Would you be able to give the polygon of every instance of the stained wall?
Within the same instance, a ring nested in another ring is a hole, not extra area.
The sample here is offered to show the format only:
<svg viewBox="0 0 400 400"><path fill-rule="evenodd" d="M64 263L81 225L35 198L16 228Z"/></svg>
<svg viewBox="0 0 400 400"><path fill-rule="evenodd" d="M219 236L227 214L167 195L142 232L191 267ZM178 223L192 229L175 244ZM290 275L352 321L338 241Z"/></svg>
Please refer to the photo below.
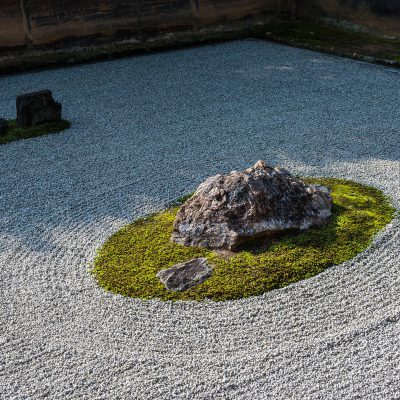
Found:
<svg viewBox="0 0 400 400"><path fill-rule="evenodd" d="M286 7L288 0L130 0L0 0L0 47L11 46L24 46L28 44L32 46L50 45L62 41L72 41L76 39L88 37L142 37L151 34L184 30L197 30L215 24L246 18L250 19L259 16L274 17Z"/></svg>
<svg viewBox="0 0 400 400"><path fill-rule="evenodd" d="M400 0L395 0L0 0L0 48L11 47L29 47L52 46L89 38L137 38L142 41L150 36L168 32L187 31L200 31L240 20L253 21L262 19L269 20L285 18L290 15L300 18L315 19L326 18L340 22L342 21L372 30L380 33L398 36L400 32Z"/></svg>

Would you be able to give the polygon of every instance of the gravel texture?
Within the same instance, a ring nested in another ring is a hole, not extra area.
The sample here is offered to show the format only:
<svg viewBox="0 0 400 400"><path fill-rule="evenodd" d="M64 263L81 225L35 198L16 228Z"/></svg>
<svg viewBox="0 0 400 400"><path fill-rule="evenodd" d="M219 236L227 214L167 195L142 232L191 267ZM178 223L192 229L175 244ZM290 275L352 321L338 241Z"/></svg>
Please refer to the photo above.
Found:
<svg viewBox="0 0 400 400"><path fill-rule="evenodd" d="M97 248L118 228L137 217L165 206L167 202L191 191L210 174L248 167L259 159L286 167L299 175L344 177L382 188L398 208L400 204L400 75L400 71L259 41L241 41L57 70L0 78L0 117L13 118L16 94L47 88L52 89L56 100L64 104L64 116L74 124L68 132L0 145L0 398L5 399L303 399L400 399L400 384L400 222L398 217L382 232L368 251L311 279L254 298L222 303L167 303L124 298L102 291L88 272Z"/></svg>

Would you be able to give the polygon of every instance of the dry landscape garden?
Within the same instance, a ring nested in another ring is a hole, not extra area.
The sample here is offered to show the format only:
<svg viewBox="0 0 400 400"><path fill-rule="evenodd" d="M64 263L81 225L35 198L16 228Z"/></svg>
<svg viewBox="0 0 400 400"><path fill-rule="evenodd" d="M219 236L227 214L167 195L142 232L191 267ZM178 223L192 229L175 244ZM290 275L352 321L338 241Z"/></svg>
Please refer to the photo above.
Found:
<svg viewBox="0 0 400 400"><path fill-rule="evenodd" d="M309 0L309 9L297 1L280 2L279 11L287 19L262 24L245 18L238 32L226 28L233 15L216 26L205 22L220 9L191 1L192 38L177 21L180 31L147 45L170 50L130 56L150 40L143 26L136 33L139 39L129 39L129 3L112 9L79 8L88 34L73 50L62 35L77 28L75 19L60 4L54 17L47 0L43 4L20 2L21 14L15 15L12 5L0 6L0 70L8 72L0 77L0 399L124 399L147 400L370 399L395 400L399 398L400 322L400 113L398 105L400 74L393 57L399 41L395 35L397 10L370 0L370 13L356 13L343 24L332 24L329 5ZM150 24L148 14L157 9L167 25L178 13L162 2L141 12L139 23ZM293 14L324 9L322 22L297 20ZM370 30L356 29L360 25L375 28L385 20L387 25L379 40ZM22 23L24 35L8 36L16 19ZM129 57L102 61L104 49ZM96 29L119 32L118 40L104 37ZM4 38L17 43L1 57ZM235 13L246 14L248 9L235 5ZM339 1L336 10L349 10ZM55 29L53 18L64 28ZM360 10L355 1L349 9Z"/></svg>

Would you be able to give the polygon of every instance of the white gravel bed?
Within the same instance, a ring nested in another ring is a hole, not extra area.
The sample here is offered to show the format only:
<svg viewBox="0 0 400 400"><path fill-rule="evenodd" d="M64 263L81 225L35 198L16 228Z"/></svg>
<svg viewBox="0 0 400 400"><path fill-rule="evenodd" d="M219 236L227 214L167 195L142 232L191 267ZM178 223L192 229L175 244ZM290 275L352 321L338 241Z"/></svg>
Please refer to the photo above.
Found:
<svg viewBox="0 0 400 400"><path fill-rule="evenodd" d="M372 399L400 399L400 221L397 217L377 238L373 247L349 262L330 269L313 278L261 296L235 301L213 303L140 301L104 292L88 272L97 248L117 229L138 216L161 208L171 200L189 192L210 174L248 167L260 159L303 175L344 177L382 188L398 208L400 204L400 71L259 41L241 41L101 63L0 78L0 117L13 118L15 95L49 87L64 106L64 116L72 122L72 128L64 133L0 145L0 399L188 399L252 399Z"/></svg>

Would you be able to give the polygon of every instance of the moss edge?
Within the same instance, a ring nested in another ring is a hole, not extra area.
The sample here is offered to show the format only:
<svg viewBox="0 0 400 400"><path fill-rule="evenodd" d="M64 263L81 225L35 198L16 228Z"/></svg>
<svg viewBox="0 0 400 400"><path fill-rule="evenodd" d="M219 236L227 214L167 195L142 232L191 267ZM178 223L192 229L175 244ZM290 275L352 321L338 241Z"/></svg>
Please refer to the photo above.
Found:
<svg viewBox="0 0 400 400"><path fill-rule="evenodd" d="M376 233L392 220L396 211L382 192L375 188L340 179L305 179L305 181L331 186L333 190L334 206L332 221L324 228L314 228L296 235L285 235L277 241L262 244L265 250L257 253L254 248L244 249L228 260L207 249L189 248L169 242L172 225L178 206L171 207L159 213L136 221L122 228L110 237L98 252L91 272L101 287L109 291L127 296L145 299L175 300L211 300L220 301L252 296L261 294L313 276L334 265L340 264L352 258L369 247ZM155 276L160 269L167 268L176 263L200 256L207 257L214 269L212 277L205 282L184 292L168 292Z"/></svg>
<svg viewBox="0 0 400 400"><path fill-rule="evenodd" d="M8 127L7 131L5 135L0 136L0 144L5 144L13 141L31 138L45 135L50 134L59 133L67 129L71 126L70 122L66 120L59 121L46 123L31 127L25 128L17 128L15 119L7 121Z"/></svg>

